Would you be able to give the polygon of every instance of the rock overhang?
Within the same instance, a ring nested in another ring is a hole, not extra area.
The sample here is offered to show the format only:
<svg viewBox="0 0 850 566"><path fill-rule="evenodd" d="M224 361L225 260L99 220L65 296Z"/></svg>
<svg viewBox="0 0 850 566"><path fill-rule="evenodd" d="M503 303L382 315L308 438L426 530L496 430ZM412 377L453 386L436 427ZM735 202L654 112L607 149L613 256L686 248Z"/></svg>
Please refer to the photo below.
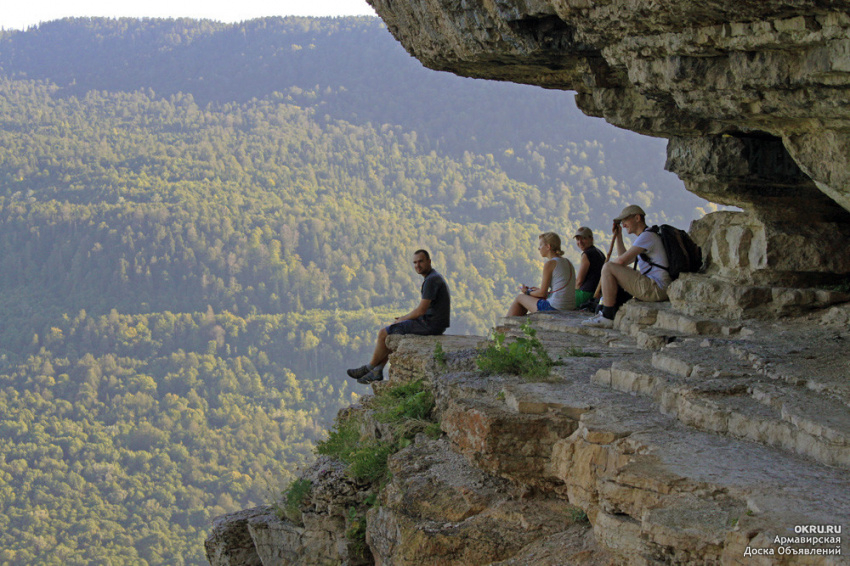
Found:
<svg viewBox="0 0 850 566"><path fill-rule="evenodd" d="M679 152L690 143L704 146L707 140L718 145L728 134L744 140L750 154L761 154L758 146L765 145L767 158L775 160L777 141L807 183L791 178L804 200L817 192L826 208L850 209L850 96L850 2L805 0L707 0L664 3L653 0L424 0L420 1L368 0L396 38L427 67L466 76L507 81L575 91L578 106L589 115L602 117L618 127L673 140ZM683 177L689 189L715 202L736 204L767 217L773 217L771 199L752 198L752 184L736 196L734 185L723 199L717 190L706 191L705 174L699 183ZM834 217L843 213L827 210L825 215ZM773 191L762 183L765 195Z"/></svg>

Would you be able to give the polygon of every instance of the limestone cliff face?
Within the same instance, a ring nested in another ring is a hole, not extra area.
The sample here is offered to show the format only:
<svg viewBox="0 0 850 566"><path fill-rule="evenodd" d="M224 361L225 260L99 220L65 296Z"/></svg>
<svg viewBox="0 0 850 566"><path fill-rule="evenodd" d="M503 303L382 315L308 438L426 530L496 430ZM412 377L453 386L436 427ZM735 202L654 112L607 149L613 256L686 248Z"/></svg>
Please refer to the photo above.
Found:
<svg viewBox="0 0 850 566"><path fill-rule="evenodd" d="M396 38L426 66L467 76L504 80L576 91L578 106L589 115L600 116L619 127L671 139L670 158L687 181L693 171L688 158L694 152L698 164L708 143L717 152L733 153L741 158L712 171L699 171L722 179L721 184L748 184L748 179L770 184L764 177L786 177L794 198L813 198L819 190L846 210L850 210L850 107L847 103L850 84L850 2L814 0L726 0L659 2L652 0L423 0L419 1L369 0ZM724 195L718 186L710 189L706 198L720 202L772 209L763 199L783 198L745 185ZM696 181L691 189L705 195Z"/></svg>

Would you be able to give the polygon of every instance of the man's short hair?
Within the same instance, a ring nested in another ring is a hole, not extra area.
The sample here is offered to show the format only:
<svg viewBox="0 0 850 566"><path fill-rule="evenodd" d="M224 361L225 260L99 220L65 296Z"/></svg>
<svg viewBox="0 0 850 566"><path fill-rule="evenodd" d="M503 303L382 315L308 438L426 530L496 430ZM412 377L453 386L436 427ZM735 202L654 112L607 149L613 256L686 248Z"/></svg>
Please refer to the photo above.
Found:
<svg viewBox="0 0 850 566"><path fill-rule="evenodd" d="M414 252L414 255L423 254L424 254L427 260L431 260L429 252L424 249L419 249Z"/></svg>

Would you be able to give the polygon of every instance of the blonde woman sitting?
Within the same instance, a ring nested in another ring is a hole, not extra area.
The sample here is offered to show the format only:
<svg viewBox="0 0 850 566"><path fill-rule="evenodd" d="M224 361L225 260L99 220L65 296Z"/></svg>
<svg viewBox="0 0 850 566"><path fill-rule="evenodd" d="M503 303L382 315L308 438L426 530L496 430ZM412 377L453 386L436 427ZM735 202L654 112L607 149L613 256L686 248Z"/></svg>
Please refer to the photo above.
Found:
<svg viewBox="0 0 850 566"><path fill-rule="evenodd" d="M564 252L561 248L561 241L559 236L551 231L539 235L539 254L547 260L543 267L540 287L521 286L522 293L516 297L506 316L520 316L528 313L575 309L575 270L571 262L563 257Z"/></svg>

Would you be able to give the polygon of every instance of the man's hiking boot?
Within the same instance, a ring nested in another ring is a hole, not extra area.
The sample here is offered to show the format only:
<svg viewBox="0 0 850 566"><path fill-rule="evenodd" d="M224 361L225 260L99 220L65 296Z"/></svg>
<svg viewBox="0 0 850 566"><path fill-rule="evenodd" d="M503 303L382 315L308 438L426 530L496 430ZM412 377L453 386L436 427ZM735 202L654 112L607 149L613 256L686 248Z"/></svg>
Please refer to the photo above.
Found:
<svg viewBox="0 0 850 566"><path fill-rule="evenodd" d="M353 379L359 380L371 372L367 364L362 366L357 368L347 369L347 375Z"/></svg>
<svg viewBox="0 0 850 566"><path fill-rule="evenodd" d="M383 368L376 367L372 370L367 372L367 374L357 380L358 383L363 384L369 384L376 381L383 381Z"/></svg>
<svg viewBox="0 0 850 566"><path fill-rule="evenodd" d="M581 322L581 326L604 328L609 329L613 328L613 320L606 318L600 313L593 317L585 320Z"/></svg>

